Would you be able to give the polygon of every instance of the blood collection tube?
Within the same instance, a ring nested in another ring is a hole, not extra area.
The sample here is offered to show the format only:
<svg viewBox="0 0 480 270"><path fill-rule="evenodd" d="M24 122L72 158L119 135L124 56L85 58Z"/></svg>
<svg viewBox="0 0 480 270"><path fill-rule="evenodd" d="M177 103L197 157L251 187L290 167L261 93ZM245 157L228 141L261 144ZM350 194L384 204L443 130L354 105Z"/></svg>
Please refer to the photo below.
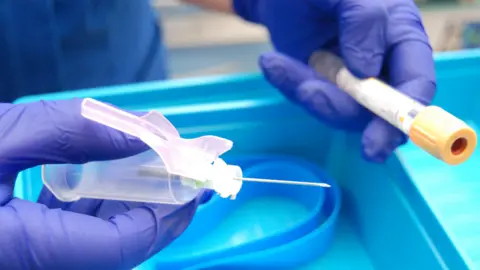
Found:
<svg viewBox="0 0 480 270"><path fill-rule="evenodd" d="M451 165L456 165L464 162L471 156L477 144L477 137L475 131L463 121L437 106L425 106L377 79L373 78L361 79L354 76L344 65L340 58L330 52L318 51L310 57L310 64L314 69L351 96L359 103L408 135L412 142L433 156Z"/></svg>

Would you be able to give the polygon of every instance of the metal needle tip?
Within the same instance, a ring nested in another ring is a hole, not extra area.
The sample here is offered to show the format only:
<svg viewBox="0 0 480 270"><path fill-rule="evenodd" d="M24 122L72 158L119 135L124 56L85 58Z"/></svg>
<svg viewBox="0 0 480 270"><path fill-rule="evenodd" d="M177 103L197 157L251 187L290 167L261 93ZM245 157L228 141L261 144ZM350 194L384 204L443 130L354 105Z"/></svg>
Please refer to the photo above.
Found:
<svg viewBox="0 0 480 270"><path fill-rule="evenodd" d="M239 178L234 178L235 180L251 182L268 183L282 184L295 185L312 186L321 187L325 187L327 188L332 186L326 183L304 182L297 181L279 180L270 179L252 178L243 178L237 177Z"/></svg>

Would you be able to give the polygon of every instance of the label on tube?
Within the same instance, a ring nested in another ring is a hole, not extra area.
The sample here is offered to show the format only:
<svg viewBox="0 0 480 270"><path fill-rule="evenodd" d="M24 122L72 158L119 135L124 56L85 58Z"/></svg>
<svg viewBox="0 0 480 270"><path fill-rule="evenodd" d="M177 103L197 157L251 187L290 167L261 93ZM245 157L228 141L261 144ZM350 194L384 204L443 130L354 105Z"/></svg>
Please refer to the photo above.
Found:
<svg viewBox="0 0 480 270"><path fill-rule="evenodd" d="M336 81L337 85L351 96L362 105L391 124L408 134L413 120L416 116L424 107L422 104L410 98L378 80L373 78L365 79L358 79L345 68L341 68L337 74Z"/></svg>

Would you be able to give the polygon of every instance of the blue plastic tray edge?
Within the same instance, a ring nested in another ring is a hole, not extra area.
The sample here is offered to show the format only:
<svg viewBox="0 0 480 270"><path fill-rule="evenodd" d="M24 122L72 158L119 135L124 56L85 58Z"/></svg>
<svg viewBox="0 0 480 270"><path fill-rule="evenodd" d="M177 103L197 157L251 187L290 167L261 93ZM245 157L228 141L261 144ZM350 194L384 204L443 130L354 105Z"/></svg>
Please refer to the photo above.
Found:
<svg viewBox="0 0 480 270"><path fill-rule="evenodd" d="M434 54L435 60L438 61L442 62L449 61L454 61L458 60L476 58L480 58L480 49L471 49L467 50L459 50L455 51L439 52Z"/></svg>
<svg viewBox="0 0 480 270"><path fill-rule="evenodd" d="M389 159L387 165L389 169L394 170L400 177L391 179L397 179L395 183L402 193L408 205L409 210L412 214L412 217L415 221L416 225L424 235L428 242L432 243L431 247L439 262L446 267L445 269L451 268L458 269L469 269L465 260L445 231L443 226L438 220L436 216L432 211L428 203L422 195L415 184L413 176L406 169L406 165L403 161L404 155L401 154L401 146L395 153L395 158ZM414 144L411 142L407 142L407 144ZM408 182L404 180L408 178Z"/></svg>
<svg viewBox="0 0 480 270"><path fill-rule="evenodd" d="M82 98L88 97L95 98L116 95L122 95L130 93L140 94L154 90L157 91L161 90L168 91L175 89L196 87L200 85L206 85L227 84L255 80L263 76L259 73L240 73L242 74L225 75L211 76L182 79L176 79L161 81L154 81L137 83L121 85L117 85L87 89L81 89L69 91L21 97L13 102L17 104L32 102L40 100L58 100L67 99L75 97Z"/></svg>

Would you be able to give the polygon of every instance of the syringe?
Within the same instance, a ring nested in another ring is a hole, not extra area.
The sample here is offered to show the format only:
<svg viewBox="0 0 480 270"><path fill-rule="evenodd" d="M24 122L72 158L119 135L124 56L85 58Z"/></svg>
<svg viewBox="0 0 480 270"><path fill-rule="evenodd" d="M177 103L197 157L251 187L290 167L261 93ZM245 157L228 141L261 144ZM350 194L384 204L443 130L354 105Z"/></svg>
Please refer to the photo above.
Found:
<svg viewBox="0 0 480 270"><path fill-rule="evenodd" d="M340 58L330 52L318 51L313 54L310 59L310 65L317 71L346 92L362 105L391 124L404 132L418 146L435 157L451 165L457 165L467 160L472 154L477 144L477 137L475 131L464 122L441 108L437 106L425 106L391 87L374 78L362 79L357 78L345 67Z"/></svg>
<svg viewBox="0 0 480 270"><path fill-rule="evenodd" d="M221 197L234 199L241 189L243 181L323 187L331 187L326 183L321 183L268 179L244 178L242 169L238 166L225 163L219 156L231 149L233 142L223 138L209 135L190 139L181 138L177 130L168 119L158 112L152 111L140 117L101 102L87 98L82 103L81 112L84 117L96 122L138 138L151 148L151 150L126 158L106 161L90 162L80 165L71 164L47 165L42 166L42 177L44 185L61 201L73 201L83 198L103 199L170 204L183 204L195 198L202 188L214 190Z"/></svg>

